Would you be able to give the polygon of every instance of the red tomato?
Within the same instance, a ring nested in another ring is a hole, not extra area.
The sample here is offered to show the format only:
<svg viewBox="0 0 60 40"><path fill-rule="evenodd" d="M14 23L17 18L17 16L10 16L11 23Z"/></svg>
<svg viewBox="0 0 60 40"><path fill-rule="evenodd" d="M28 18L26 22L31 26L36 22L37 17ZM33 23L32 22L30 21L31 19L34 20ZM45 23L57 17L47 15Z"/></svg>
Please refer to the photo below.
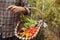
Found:
<svg viewBox="0 0 60 40"><path fill-rule="evenodd" d="M24 35L22 34L24 33L20 33L20 36Z"/></svg>

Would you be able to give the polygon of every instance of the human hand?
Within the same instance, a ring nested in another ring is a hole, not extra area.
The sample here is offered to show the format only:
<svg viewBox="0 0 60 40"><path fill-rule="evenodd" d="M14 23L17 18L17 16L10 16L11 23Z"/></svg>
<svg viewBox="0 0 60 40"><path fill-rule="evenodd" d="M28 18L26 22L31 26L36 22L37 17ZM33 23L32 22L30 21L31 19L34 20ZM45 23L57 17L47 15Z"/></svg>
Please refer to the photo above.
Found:
<svg viewBox="0 0 60 40"><path fill-rule="evenodd" d="M14 13L14 14L17 13L23 12L26 11L24 7L12 5L10 7L9 5L7 9Z"/></svg>

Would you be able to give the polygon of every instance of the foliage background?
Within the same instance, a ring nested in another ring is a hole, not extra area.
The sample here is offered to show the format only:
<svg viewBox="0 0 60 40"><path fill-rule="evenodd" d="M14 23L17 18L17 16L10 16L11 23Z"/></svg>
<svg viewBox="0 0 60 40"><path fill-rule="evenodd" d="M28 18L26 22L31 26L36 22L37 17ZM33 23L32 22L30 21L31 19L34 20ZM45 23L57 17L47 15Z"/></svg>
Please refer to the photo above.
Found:
<svg viewBox="0 0 60 40"><path fill-rule="evenodd" d="M34 10L31 15L31 18L36 18L34 19L40 20L43 16L44 21L47 23L48 27L44 28L43 27L44 33L44 37L46 38L44 38L41 36L39 40L41 39L41 40L45 39L43 40L60 40L59 37L60 39L60 34L59 36L60 30L59 32L60 28L60 0L29 0L29 4L31 7L35 7L41 11L43 15L42 17L41 15L38 11ZM41 32L42 32L42 31L41 30ZM42 34L41 33L41 35L42 35Z"/></svg>

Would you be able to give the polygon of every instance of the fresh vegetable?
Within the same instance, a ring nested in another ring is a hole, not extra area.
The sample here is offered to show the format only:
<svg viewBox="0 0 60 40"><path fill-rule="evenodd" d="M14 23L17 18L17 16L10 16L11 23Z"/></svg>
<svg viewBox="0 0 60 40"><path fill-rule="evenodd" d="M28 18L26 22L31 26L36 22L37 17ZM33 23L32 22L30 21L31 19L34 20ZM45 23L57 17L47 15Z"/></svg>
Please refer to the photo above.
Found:
<svg viewBox="0 0 60 40"><path fill-rule="evenodd" d="M19 36L26 38L32 37L34 35L38 28L38 26L35 26L37 22L37 21L31 18L25 17L26 16L21 16L22 21L23 19L23 24L22 22L23 26L24 27L20 28L20 31Z"/></svg>
<svg viewBox="0 0 60 40"><path fill-rule="evenodd" d="M37 22L34 20L30 18L31 19L27 18L25 20L24 27L26 28L34 26Z"/></svg>
<svg viewBox="0 0 60 40"><path fill-rule="evenodd" d="M38 26L33 26L35 27L29 27L28 29L24 30L24 27L19 30L22 30L23 28L23 32L22 33L21 31L19 36L27 38L32 37L34 35L38 28Z"/></svg>

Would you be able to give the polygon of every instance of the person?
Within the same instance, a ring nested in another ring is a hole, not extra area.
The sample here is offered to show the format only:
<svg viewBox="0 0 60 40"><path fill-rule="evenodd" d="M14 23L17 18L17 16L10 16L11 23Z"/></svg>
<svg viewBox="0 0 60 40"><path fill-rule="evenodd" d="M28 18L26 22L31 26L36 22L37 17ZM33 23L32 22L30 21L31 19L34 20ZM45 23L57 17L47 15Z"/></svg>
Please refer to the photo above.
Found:
<svg viewBox="0 0 60 40"><path fill-rule="evenodd" d="M19 40L14 34L14 29L16 25L19 20L20 13L23 13L23 15L29 15L30 13L30 9L28 4L28 0L0 0L0 40Z"/></svg>

